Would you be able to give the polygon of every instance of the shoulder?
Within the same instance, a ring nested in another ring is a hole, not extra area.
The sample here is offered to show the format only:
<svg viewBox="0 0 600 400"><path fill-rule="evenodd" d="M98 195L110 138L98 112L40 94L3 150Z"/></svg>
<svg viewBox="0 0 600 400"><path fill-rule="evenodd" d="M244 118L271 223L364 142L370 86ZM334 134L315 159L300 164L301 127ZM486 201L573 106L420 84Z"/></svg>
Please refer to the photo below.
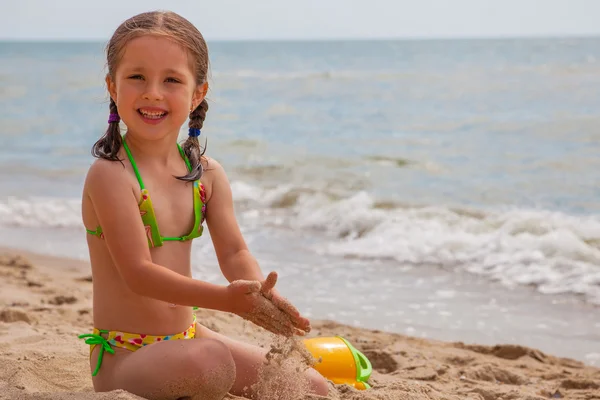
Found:
<svg viewBox="0 0 600 400"><path fill-rule="evenodd" d="M220 173L224 173L224 170L222 165L215 159L211 157L206 156L202 156L202 162L205 172L205 174L209 174L212 172Z"/></svg>
<svg viewBox="0 0 600 400"><path fill-rule="evenodd" d="M226 173L224 168L221 163L214 159L210 157L203 156L202 161L204 172L201 179L206 183L210 183L214 181L219 181L223 179L227 179Z"/></svg>
<svg viewBox="0 0 600 400"><path fill-rule="evenodd" d="M116 161L111 161L103 159L96 159L92 164L89 169L86 178L86 182L92 183L105 181L113 179L122 179L126 174L126 168L123 163Z"/></svg>
<svg viewBox="0 0 600 400"><path fill-rule="evenodd" d="M207 201L211 198L213 193L221 191L224 188L229 188L229 181L224 168L221 163L214 159L209 157L203 156L203 161L204 172L200 180L204 186L206 191Z"/></svg>
<svg viewBox="0 0 600 400"><path fill-rule="evenodd" d="M107 190L116 190L131 186L131 178L125 163L117 161L111 161L103 159L97 159L91 165L87 173L84 185L85 191L89 194L100 192Z"/></svg>

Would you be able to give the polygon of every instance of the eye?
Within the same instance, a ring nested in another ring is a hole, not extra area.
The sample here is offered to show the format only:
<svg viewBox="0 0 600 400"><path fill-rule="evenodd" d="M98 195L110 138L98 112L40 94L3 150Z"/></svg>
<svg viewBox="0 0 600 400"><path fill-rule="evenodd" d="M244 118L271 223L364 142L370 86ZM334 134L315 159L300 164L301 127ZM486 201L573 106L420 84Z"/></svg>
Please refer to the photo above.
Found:
<svg viewBox="0 0 600 400"><path fill-rule="evenodd" d="M127 78L129 79L142 79L144 78L140 75L138 74L136 75L132 75Z"/></svg>
<svg viewBox="0 0 600 400"><path fill-rule="evenodd" d="M175 83L180 83L180 81L179 80L175 78L169 77L170 78L166 78L167 83L168 82Z"/></svg>

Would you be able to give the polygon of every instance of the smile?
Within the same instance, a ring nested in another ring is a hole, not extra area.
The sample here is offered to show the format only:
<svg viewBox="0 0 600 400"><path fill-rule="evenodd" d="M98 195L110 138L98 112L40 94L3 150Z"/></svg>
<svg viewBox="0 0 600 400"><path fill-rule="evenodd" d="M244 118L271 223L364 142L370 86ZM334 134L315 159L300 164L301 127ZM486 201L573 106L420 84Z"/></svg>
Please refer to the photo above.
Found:
<svg viewBox="0 0 600 400"><path fill-rule="evenodd" d="M150 111L142 109L137 109L138 113L142 115L143 117L151 119L159 119L167 115L167 111Z"/></svg>
<svg viewBox="0 0 600 400"><path fill-rule="evenodd" d="M143 109L141 108L137 110L138 114L142 117L143 120L149 123L157 123L163 120L168 114L168 112L163 110L153 110Z"/></svg>

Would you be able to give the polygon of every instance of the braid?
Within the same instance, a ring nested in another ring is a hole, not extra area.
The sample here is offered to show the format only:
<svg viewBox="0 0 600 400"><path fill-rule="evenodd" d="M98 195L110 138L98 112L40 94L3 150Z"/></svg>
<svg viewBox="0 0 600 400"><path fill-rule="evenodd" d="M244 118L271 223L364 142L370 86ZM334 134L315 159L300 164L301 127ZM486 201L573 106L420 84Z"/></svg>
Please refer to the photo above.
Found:
<svg viewBox="0 0 600 400"><path fill-rule="evenodd" d="M186 181L194 181L200 179L204 171L204 168L201 162L206 149L206 144L202 149L200 145L197 137L189 136L182 146L183 150L189 161L191 166L191 170L187 175L176 178ZM207 100L203 99L199 106L192 111L189 118L189 128L201 129L203 125L209 106Z"/></svg>
<svg viewBox="0 0 600 400"><path fill-rule="evenodd" d="M94 157L101 158L112 161L120 161L118 154L122 144L122 138L120 132L119 120L110 122L105 134L92 146L92 154ZM111 97L109 107L110 113L118 115L118 112L116 104Z"/></svg>

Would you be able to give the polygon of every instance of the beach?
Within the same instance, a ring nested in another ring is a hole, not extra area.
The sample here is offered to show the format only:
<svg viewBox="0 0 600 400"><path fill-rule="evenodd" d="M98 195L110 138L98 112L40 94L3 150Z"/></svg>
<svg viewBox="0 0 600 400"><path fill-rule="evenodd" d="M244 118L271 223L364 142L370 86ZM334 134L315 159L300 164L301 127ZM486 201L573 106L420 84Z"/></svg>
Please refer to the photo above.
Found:
<svg viewBox="0 0 600 400"><path fill-rule="evenodd" d="M200 141L207 140L207 155L221 162L230 180L236 215L245 240L264 272L278 271L278 289L313 322L312 336L344 335L373 361L372 389L361 393L346 387L332 387L331 399L596 399L600 392L600 200L597 171L600 167L600 59L596 59L600 38L472 39L468 40L226 41L210 42L209 108ZM47 42L0 42L0 192L0 399L133 398L128 394L92 395L86 344L76 336L92 329L92 290L85 230L81 220L81 192L86 173L93 160L89 150L106 128L109 113L102 42ZM274 338L236 317L201 310L199 317L210 328L269 347ZM191 263L193 278L224 285L208 228L192 245ZM182 142L187 134L185 125L179 134Z"/></svg>
<svg viewBox="0 0 600 400"><path fill-rule="evenodd" d="M557 357L532 348L515 345L484 346L471 343L437 341L349 326L332 321L316 320L309 337L341 335L346 338L371 360L374 370L370 382L373 387L362 392L346 385L332 385L327 399L414 399L529 399L567 398L587 400L600 399L600 369L572 359ZM0 382L0 399L53 399L140 399L125 392L93 393L89 369L89 348L76 335L89 332L92 327L92 286L89 265L78 260L40 255L2 248L0 252ZM198 319L208 327L224 334L268 347L274 340L269 334L236 316L224 313L198 310ZM313 399L317 397L289 392L269 395L274 399Z"/></svg>

